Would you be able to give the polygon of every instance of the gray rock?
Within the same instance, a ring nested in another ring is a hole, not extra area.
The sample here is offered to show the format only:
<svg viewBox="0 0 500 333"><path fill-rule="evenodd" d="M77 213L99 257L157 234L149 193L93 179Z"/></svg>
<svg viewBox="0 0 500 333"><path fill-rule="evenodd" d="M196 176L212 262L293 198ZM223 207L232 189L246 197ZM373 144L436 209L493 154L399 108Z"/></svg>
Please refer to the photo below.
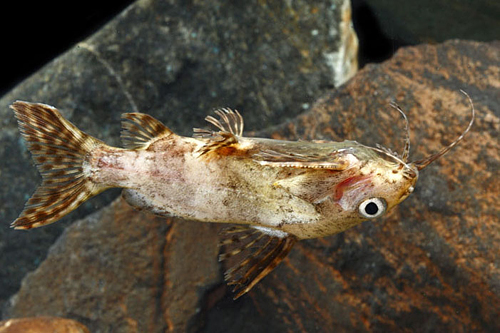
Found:
<svg viewBox="0 0 500 333"><path fill-rule="evenodd" d="M321 93L344 81L356 71L357 40L350 26L350 9L348 0L314 1L299 1L278 3L213 1L209 2L171 1L137 1L96 34L59 57L0 99L0 222L0 286L0 305L18 289L22 277L37 266L45 257L48 248L65 227L65 222L27 233L10 230L7 224L15 219L40 180L16 128L16 123L8 105L18 99L55 105L72 121L85 131L113 145L119 145L120 113L138 111L153 115L181 134L190 134L192 126L204 126L204 116L215 108L228 106L245 111L248 129L261 129L302 112ZM110 202L119 192L114 190L95 198L63 220L67 222L85 216ZM34 52L21 44L12 50L16 52Z"/></svg>

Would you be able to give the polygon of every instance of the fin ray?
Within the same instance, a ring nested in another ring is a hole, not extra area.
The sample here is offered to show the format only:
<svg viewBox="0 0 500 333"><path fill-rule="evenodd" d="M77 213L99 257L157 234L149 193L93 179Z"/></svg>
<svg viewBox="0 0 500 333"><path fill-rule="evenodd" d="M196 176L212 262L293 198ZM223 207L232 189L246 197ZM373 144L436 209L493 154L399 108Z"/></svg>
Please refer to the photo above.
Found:
<svg viewBox="0 0 500 333"><path fill-rule="evenodd" d="M307 168L312 169L325 169L341 171L347 168L349 164L347 161L340 156L330 156L329 158L325 158L325 156L303 155L294 154L278 152L278 151L267 150L265 151L261 151L251 157L260 164L275 167Z"/></svg>
<svg viewBox="0 0 500 333"><path fill-rule="evenodd" d="M270 229L268 234L267 228L255 228L243 226L237 226L224 229L221 233L221 252L219 256L219 261L225 261L227 269L224 276L228 284L234 286L233 292L235 293L234 300L245 294L276 267L288 254L298 239L281 231L277 232Z"/></svg>
<svg viewBox="0 0 500 333"><path fill-rule="evenodd" d="M227 132L232 134L236 136L243 136L244 122L243 118L237 110L233 110L229 108L223 108L215 111L214 113L219 116L219 120L210 115L205 118L205 120L213 125L223 132Z"/></svg>
<svg viewBox="0 0 500 333"><path fill-rule="evenodd" d="M14 110L18 123L19 129L26 142L38 169L43 179L42 183L25 205L24 209L18 218L10 225L17 229L28 229L48 224L56 221L76 208L86 200L104 190L85 177L83 173L83 163L88 153L97 147L105 145L103 142L88 135L78 129L61 115L57 109L47 105L17 101L10 107Z"/></svg>
<svg viewBox="0 0 500 333"><path fill-rule="evenodd" d="M218 132L203 129L193 128L195 138L203 138L209 140L199 150L199 156L209 155L209 153L222 152L224 148L228 148L224 154L227 155L232 153L239 148L237 146L239 140L237 139L243 135L244 122L243 118L238 111L227 108L215 110L215 114L220 117L218 119L212 116L207 116L205 120L219 129Z"/></svg>
<svg viewBox="0 0 500 333"><path fill-rule="evenodd" d="M162 137L169 136L173 134L171 130L158 120L153 117L146 114L138 113L124 113L122 116L122 123L121 140L125 148L132 149L146 149L151 143L155 139Z"/></svg>
<svg viewBox="0 0 500 333"><path fill-rule="evenodd" d="M294 142L290 141L282 141L278 142L268 139L252 139L258 148L257 152L252 155L253 160L262 165L274 167L306 168L313 169L327 169L337 171L346 170L349 166L348 152L343 149L335 147L335 143L319 145L315 142L299 141Z"/></svg>

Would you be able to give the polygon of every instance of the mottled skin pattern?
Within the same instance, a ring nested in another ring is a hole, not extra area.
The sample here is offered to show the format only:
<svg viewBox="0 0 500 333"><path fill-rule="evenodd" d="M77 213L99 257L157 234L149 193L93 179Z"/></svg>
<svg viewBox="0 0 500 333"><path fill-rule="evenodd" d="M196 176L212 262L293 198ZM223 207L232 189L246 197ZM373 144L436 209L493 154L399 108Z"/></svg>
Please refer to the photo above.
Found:
<svg viewBox="0 0 500 333"><path fill-rule="evenodd" d="M174 215L203 222L235 223L266 227L260 231L282 238L290 235L298 239L321 237L341 232L367 219L378 217L398 204L411 193L418 176L418 165L406 163L408 144L402 159L390 152L365 146L353 141L325 142L286 141L243 137L243 119L238 112L227 109L215 111L219 119L209 116L205 119L220 130L216 132L195 128L195 138L179 137L156 119L144 114L132 113L123 115L121 138L125 148L113 148L86 134L61 116L58 110L48 105L17 102L12 107L19 122L19 127L27 142L43 178L43 182L29 201L18 219L11 224L16 228L27 229L54 222L75 209L87 199L109 188L125 188L124 196L131 205L164 216Z"/></svg>
<svg viewBox="0 0 500 333"><path fill-rule="evenodd" d="M131 205L161 215L174 215L198 221L251 224L280 230L296 236L300 239L320 237L341 232L367 219L358 212L358 206L364 200L375 197L381 197L386 201L388 211L409 195L417 177L410 178L399 164L385 160L377 153L355 142L333 143L316 143L311 147L332 152L344 149L341 159L347 162L338 170L282 166L278 163L267 165L257 157L262 150L269 150L274 145L290 145L290 149L296 149L298 143L264 139L238 138L238 143L228 156L214 151L210 156L200 156L199 150L206 144L207 139L186 138L172 134L151 143L146 149L126 150L106 146L95 150L90 155L86 172L91 180L101 187L125 187L124 196ZM351 183L340 190L336 186L349 178L360 176L360 180Z"/></svg>
<svg viewBox="0 0 500 333"><path fill-rule="evenodd" d="M145 114L131 113L122 115L122 141L125 149L111 147L81 131L68 121L52 106L15 101L13 107L22 133L42 175L43 181L12 226L21 229L28 229L54 222L75 209L87 199L109 188L124 188L124 197L132 206L163 216L175 215L188 219L204 222L235 223L253 227L227 228L222 235L220 261L237 259L225 273L226 280L234 286L235 298L242 296L275 268L288 254L297 240L327 236L341 232L365 220L379 217L408 197L413 190L419 171L443 155L459 142L471 127L474 119L474 108L468 128L452 143L437 153L417 162L406 163L410 147L407 118L398 106L393 105L405 117L407 133L402 157L383 148L366 147L353 141L335 142L297 142L243 137L243 119L239 112L226 109L216 110L219 119L209 116L205 119L217 128L218 132L196 128L194 139L178 136L156 119Z"/></svg>

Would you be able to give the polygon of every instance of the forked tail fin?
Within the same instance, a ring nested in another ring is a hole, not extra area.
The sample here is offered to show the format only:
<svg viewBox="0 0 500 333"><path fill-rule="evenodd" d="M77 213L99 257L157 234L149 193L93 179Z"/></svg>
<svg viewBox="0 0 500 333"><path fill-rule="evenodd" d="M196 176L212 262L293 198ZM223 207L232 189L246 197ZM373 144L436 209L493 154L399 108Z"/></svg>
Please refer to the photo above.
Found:
<svg viewBox="0 0 500 333"><path fill-rule="evenodd" d="M97 147L105 145L103 142L82 132L67 120L53 107L43 104L37 104L17 101L10 106L14 110L18 123L19 129L25 140L40 173L44 180L33 195L27 202L21 215L10 225L17 229L28 229L45 225L56 221L76 208L89 198L101 192L105 189L95 184L83 174L83 166L86 155Z"/></svg>

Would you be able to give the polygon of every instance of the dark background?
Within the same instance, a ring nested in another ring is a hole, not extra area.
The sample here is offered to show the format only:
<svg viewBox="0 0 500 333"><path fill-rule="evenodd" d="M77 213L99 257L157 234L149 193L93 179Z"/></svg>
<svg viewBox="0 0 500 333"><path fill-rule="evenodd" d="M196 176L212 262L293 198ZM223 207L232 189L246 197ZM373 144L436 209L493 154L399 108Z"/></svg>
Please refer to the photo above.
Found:
<svg viewBox="0 0 500 333"><path fill-rule="evenodd" d="M352 18L359 40L359 61L360 67L372 62L381 62L388 59L402 46L430 43L432 44L455 38L468 40L487 41L500 39L500 1L478 0L473 2L468 0L423 0L416 2L402 2L394 0L351 0L353 14ZM0 12L0 35L3 41L0 84L0 97L25 78L55 57L90 35L134 1L130 0L110 0L104 1L88 0L65 2L54 1L34 2L12 2Z"/></svg>
<svg viewBox="0 0 500 333"><path fill-rule="evenodd" d="M32 73L55 57L94 32L134 1L130 0L108 0L104 1L92 0L85 1L68 1L64 2L54 1L32 1L26 2L17 1L11 2L0 11L0 35L2 39L2 58L0 70L1 74L0 83L0 97Z"/></svg>

